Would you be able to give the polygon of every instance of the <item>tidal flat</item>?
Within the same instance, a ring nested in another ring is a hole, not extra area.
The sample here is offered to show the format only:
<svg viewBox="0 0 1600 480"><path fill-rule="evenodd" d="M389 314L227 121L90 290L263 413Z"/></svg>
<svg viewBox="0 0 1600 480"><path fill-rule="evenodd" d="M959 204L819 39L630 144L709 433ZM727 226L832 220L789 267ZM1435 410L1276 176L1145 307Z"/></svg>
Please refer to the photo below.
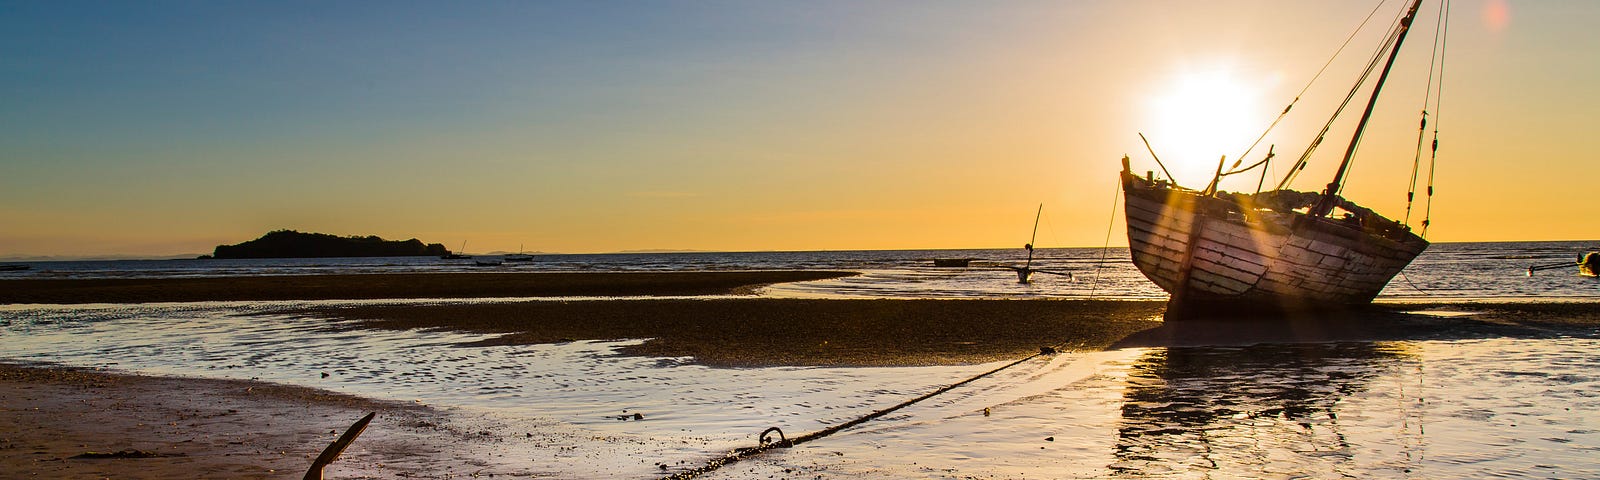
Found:
<svg viewBox="0 0 1600 480"><path fill-rule="evenodd" d="M835 434L730 464L701 478L1051 478L1245 476L1457 477L1494 475L1580 477L1600 476L1597 386L1600 305L1590 301L1388 301L1362 312L1287 321L1244 318L1204 322L1162 322L1160 302L1050 299L799 299L730 291L712 295L583 298L298 300L0 306L1 376L4 468L50 476L297 478L326 444L367 411L380 413L368 431L328 470L330 478L433 478L490 474L514 478L656 478L703 467L777 426L790 438L827 429L992 371L989 375ZM83 458L85 452L149 452L139 458Z"/></svg>

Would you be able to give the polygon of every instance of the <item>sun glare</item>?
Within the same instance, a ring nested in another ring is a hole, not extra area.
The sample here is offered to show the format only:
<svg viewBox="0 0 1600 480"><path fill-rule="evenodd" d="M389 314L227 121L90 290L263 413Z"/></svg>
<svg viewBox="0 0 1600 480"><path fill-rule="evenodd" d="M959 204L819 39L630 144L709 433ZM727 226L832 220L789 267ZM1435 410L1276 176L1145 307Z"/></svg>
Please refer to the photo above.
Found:
<svg viewBox="0 0 1600 480"><path fill-rule="evenodd" d="M1187 73L1176 76L1164 90L1149 99L1146 134L1152 146L1179 183L1186 186L1204 186L1215 171L1219 158L1226 155L1230 165L1263 128L1259 95L1247 83L1236 80L1228 71Z"/></svg>

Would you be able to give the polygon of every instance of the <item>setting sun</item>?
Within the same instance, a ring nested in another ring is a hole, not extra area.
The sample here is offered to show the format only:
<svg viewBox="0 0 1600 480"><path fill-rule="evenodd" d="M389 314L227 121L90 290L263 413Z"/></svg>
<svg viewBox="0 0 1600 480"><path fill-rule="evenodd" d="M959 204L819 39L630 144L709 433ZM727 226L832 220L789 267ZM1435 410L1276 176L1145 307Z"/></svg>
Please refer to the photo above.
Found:
<svg viewBox="0 0 1600 480"><path fill-rule="evenodd" d="M1147 136L1153 148L1181 185L1202 188L1214 172L1219 158L1226 155L1231 161L1244 150L1264 126L1262 118L1262 103L1255 88L1235 78L1228 70L1188 72L1175 75L1147 101Z"/></svg>

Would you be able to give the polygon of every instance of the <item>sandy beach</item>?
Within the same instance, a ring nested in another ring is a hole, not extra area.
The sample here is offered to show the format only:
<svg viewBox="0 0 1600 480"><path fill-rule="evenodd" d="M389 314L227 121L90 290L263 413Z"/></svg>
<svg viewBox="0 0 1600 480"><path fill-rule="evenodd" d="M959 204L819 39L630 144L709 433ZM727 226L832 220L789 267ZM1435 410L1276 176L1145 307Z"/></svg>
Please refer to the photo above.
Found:
<svg viewBox="0 0 1600 480"><path fill-rule="evenodd" d="M438 329L492 334L485 345L516 345L648 337L649 341L622 349L628 355L682 357L713 367L963 365L1022 358L1046 346L1073 352L1125 347L1497 337L1555 337L1600 327L1600 310L1595 303L1463 302L1385 303L1363 312L1315 318L1210 322L1161 322L1161 302L1062 300L840 300L782 299L753 296L692 299L651 297L751 293L764 284L840 276L835 272L728 272L653 274L529 274L385 275L148 280L12 280L0 285L4 303L88 303L213 300L419 298L462 296L457 289L478 289L479 296L634 296L603 300L543 300L506 302L374 305L288 309L271 313L357 321L347 328L391 330ZM25 477L56 478L299 478L313 457L352 422L369 411L379 412L379 420L330 471L330 478L465 475L496 452L495 442L514 437L525 442L546 441L542 433L467 427L444 412L411 404L375 401L311 389L248 381L142 376L34 365L0 365L0 469Z"/></svg>

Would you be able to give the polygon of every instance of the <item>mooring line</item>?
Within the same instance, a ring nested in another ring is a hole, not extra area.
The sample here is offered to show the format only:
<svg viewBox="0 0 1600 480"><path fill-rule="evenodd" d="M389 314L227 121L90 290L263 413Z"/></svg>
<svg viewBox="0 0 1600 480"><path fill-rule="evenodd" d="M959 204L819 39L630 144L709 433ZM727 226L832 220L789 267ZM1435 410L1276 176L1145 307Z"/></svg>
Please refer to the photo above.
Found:
<svg viewBox="0 0 1600 480"><path fill-rule="evenodd" d="M1107 234L1106 234L1099 261L1096 265L1094 282L1089 295L1090 300L1094 300L1100 284L1101 272L1103 270L1107 253L1109 249L1109 240L1112 234L1116 218L1116 210L1123 192L1121 184L1121 177L1117 182L1117 186L1114 190L1114 195L1108 222Z"/></svg>
<svg viewBox="0 0 1600 480"><path fill-rule="evenodd" d="M1423 289L1411 281L1408 276L1406 276L1403 269L1399 273L1406 283L1410 285L1412 288L1425 295L1433 295L1430 291Z"/></svg>
<svg viewBox="0 0 1600 480"><path fill-rule="evenodd" d="M677 473L663 478L663 480L687 480L715 470L743 459L758 455L774 448L787 448L831 435L849 428L883 416L887 414L951 390L1038 357L1057 353L1053 347L1041 347L1040 352L954 384L949 385L891 407L883 409L845 423L797 437L791 440L785 438L781 430L775 426L767 429L758 437L758 446L754 447L736 449L724 457L710 461L705 466ZM777 433L778 441L768 441L770 433Z"/></svg>

